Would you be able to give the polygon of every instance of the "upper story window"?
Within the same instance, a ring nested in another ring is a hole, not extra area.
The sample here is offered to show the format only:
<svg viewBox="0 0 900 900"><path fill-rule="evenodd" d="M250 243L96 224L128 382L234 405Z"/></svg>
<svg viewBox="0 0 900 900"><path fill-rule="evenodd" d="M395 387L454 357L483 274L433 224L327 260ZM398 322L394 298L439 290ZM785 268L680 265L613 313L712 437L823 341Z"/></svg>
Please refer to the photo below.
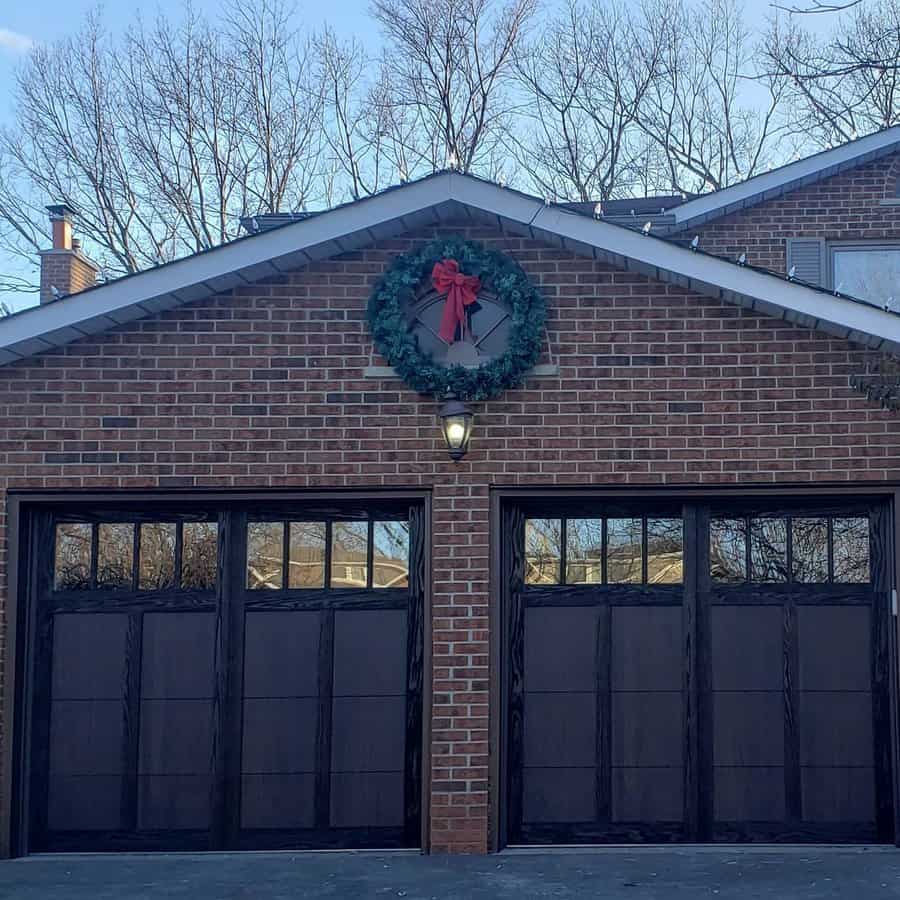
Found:
<svg viewBox="0 0 900 900"><path fill-rule="evenodd" d="M847 295L867 300L882 307L892 298L895 304L900 304L900 244L868 245L838 245L831 246L832 283L835 290Z"/></svg>

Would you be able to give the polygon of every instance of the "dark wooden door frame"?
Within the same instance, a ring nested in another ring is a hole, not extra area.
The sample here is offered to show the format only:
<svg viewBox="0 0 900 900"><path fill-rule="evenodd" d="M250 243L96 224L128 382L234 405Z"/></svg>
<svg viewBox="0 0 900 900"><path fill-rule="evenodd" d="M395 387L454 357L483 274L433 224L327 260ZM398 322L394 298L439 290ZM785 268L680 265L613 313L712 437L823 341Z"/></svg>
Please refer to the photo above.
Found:
<svg viewBox="0 0 900 900"><path fill-rule="evenodd" d="M431 491L426 489L377 489L358 490L341 488L332 490L204 490L19 491L6 494L8 544L5 675L3 697L3 740L0 779L0 859L29 853L30 791L29 755L36 628L36 604L33 597L38 572L36 546L47 537L36 534L43 511L64 506L72 510L150 504L176 509L211 507L235 511L268 506L283 508L293 503L309 507L352 503L367 504L407 502L421 507L422 556L417 574L410 572L421 588L422 677L420 739L420 846L425 853L429 851L430 795L430 727L432 698L431 659ZM229 652L238 630L235 622L223 623L220 651ZM220 771L229 771L229 760L223 757ZM232 831L233 822L224 826Z"/></svg>
<svg viewBox="0 0 900 900"><path fill-rule="evenodd" d="M506 773L508 753L510 618L510 566L504 544L510 509L523 501L549 501L561 504L592 500L629 501L651 498L679 499L696 505L722 498L770 500L803 498L811 499L848 497L857 500L863 496L884 504L885 539L893 548L893 559L886 562L883 571L884 589L891 591L893 618L884 650L888 655L890 677L889 694L890 746L895 844L900 847L900 701L898 647L900 643L900 619L897 615L897 592L900 585L900 484L843 484L750 484L741 486L641 485L622 487L573 486L538 488L507 486L492 487L490 495L490 595L489 614L491 641L490 718L489 850L497 852L507 845L509 799ZM698 705L704 674L698 670L701 685L686 685L688 701ZM692 745L689 729L688 752L710 752L696 734ZM691 578L690 570L702 564L702 560L687 561L686 578Z"/></svg>

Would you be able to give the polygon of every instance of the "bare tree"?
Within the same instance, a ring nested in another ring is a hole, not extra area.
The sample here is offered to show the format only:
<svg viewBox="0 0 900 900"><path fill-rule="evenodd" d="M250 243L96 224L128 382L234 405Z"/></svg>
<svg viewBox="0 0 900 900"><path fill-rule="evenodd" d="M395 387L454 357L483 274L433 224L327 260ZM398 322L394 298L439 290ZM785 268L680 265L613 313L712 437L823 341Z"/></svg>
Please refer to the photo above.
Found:
<svg viewBox="0 0 900 900"><path fill-rule="evenodd" d="M735 0L705 0L700 6L690 7L681 0L660 0L655 9L647 8L647 25L663 45L660 77L653 79L638 109L638 124L660 151L667 165L669 186L678 191L697 192L724 187L755 174L776 159L786 129L777 116L785 93L782 82L754 69L754 49Z"/></svg>
<svg viewBox="0 0 900 900"><path fill-rule="evenodd" d="M301 35L292 25L294 8L281 0L256 0L252 3L230 0L226 22L226 31L236 55L236 65L244 90L244 117L242 121L240 155L251 209L268 212L303 208L317 194L322 148L322 119L323 85L315 61L313 40Z"/></svg>
<svg viewBox="0 0 900 900"><path fill-rule="evenodd" d="M574 0L542 29L539 37L517 55L517 75L524 98L516 124L509 132L509 144L518 163L542 195L580 200L605 199L633 188L639 180L644 148L635 125L638 110L659 70L662 46L657 33L646 27L647 18L639 6L633 13L621 3L596 1L583 7ZM530 121L530 129L521 126Z"/></svg>
<svg viewBox="0 0 900 900"><path fill-rule="evenodd" d="M327 144L327 157L330 164L327 192L331 200L335 199L339 184L346 184L346 192L352 200L376 192L385 180L396 177L397 170L385 157L385 130L379 124L377 87L369 77L373 63L358 40L340 41L330 28L326 28L317 40L318 61L324 101L324 138Z"/></svg>
<svg viewBox="0 0 900 900"><path fill-rule="evenodd" d="M766 36L763 51L768 74L783 85L792 126L821 147L826 147L900 122L900 0L878 0L856 7L849 18L838 20L831 35L822 40L793 20L774 19Z"/></svg>
<svg viewBox="0 0 900 900"><path fill-rule="evenodd" d="M139 22L119 42L106 33L98 15L91 16L80 34L57 44L35 48L18 75L15 88L16 122L0 136L0 249L19 256L33 254L43 242L46 202L65 202L78 211L77 225L89 252L112 274L134 271L235 237L242 214L304 207L320 188L322 89L309 41L290 27L292 11L278 0L261 0L245 5L235 0L214 28L187 7L177 25L161 17L150 28Z"/></svg>
<svg viewBox="0 0 900 900"><path fill-rule="evenodd" d="M403 161L407 173L450 166L465 171L491 167L491 156L497 149L502 133L502 121L510 110L509 89L515 55L535 12L536 0L477 0L373 0L373 14L383 28L386 43L382 63L382 77L374 98L385 137L394 144L394 155Z"/></svg>

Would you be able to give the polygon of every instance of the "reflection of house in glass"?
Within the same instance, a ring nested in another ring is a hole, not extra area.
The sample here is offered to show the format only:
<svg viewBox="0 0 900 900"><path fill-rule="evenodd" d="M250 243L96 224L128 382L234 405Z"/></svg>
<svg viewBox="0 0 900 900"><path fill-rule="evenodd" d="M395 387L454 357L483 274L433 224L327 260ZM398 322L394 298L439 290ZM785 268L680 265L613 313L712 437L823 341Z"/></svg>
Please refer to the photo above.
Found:
<svg viewBox="0 0 900 900"><path fill-rule="evenodd" d="M252 522L247 525L247 585L252 589L280 589L284 586L293 589L322 588L326 586L326 547L330 530L330 567L328 586L336 588L407 588L409 575L409 524L405 521L311 521L307 522ZM287 561L284 557L285 524L289 527ZM285 562L287 566L286 583L284 574Z"/></svg>
<svg viewBox="0 0 900 900"><path fill-rule="evenodd" d="M683 579L683 524L680 518L611 518L527 519L525 527L526 584L559 584L560 580L562 535L565 535L565 566L564 581L568 584L681 584Z"/></svg>

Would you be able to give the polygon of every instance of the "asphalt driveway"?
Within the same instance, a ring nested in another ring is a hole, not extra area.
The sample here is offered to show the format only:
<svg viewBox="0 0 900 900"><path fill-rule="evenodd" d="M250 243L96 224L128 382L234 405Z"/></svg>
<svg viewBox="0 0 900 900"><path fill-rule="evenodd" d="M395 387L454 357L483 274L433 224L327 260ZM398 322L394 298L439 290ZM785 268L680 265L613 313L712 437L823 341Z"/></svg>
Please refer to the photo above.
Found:
<svg viewBox="0 0 900 900"><path fill-rule="evenodd" d="M900 897L900 851L888 848L670 848L609 849L589 851L513 852L491 857L456 857L374 853L154 855L48 856L0 862L0 898L15 900L117 900L175 898L190 900L285 900L329 898L406 898L410 900L587 900L658 900L712 898L719 900L748 900L754 898L879 900Z"/></svg>

